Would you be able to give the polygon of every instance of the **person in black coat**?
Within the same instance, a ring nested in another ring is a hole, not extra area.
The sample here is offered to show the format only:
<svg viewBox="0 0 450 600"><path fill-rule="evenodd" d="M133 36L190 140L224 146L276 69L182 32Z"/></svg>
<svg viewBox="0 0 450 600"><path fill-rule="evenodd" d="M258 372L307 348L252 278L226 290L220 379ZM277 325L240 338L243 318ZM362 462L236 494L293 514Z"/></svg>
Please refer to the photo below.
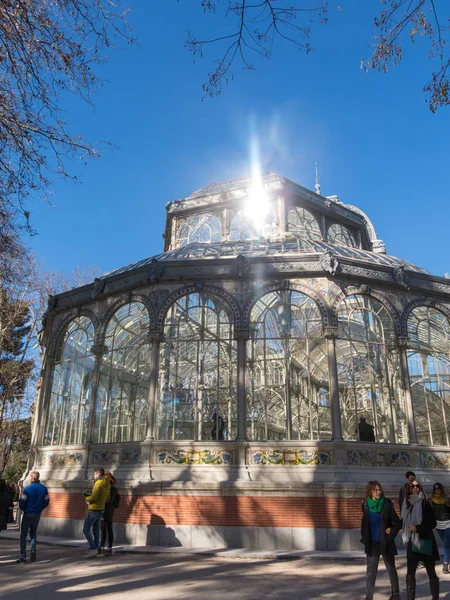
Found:
<svg viewBox="0 0 450 600"><path fill-rule="evenodd" d="M8 519L10 511L13 506L13 493L7 488L6 483L4 479L0 479L0 531L7 529Z"/></svg>
<svg viewBox="0 0 450 600"><path fill-rule="evenodd" d="M377 481L369 481L366 485L366 499L362 505L361 538L367 558L366 585L366 593L365 600L373 600L373 596L378 568L380 555L382 556L390 579L391 587L391 595L390 600L400 600L399 582L395 564L395 556L397 552L395 538L401 527L401 522L394 508L392 501L384 496L381 484Z"/></svg>
<svg viewBox="0 0 450 600"><path fill-rule="evenodd" d="M423 561L428 576L432 600L439 600L439 579L436 574L435 563L440 557L435 539L432 531L436 526L436 520L432 506L426 497L422 487L415 478L409 486L409 491L402 505L401 515L403 523L402 530L402 538L407 547L407 575L406 579L407 589L407 600L415 600L416 594L416 572L419 561Z"/></svg>
<svg viewBox="0 0 450 600"><path fill-rule="evenodd" d="M110 499L105 505L103 516L101 523L101 541L99 550L99 554L104 555L112 555L112 550L114 538L112 522L113 523L115 508L119 505L120 497L116 484L116 480L112 474L109 471L105 473L105 478L109 480L110 484ZM105 550L105 544L107 538L108 540L108 545Z"/></svg>

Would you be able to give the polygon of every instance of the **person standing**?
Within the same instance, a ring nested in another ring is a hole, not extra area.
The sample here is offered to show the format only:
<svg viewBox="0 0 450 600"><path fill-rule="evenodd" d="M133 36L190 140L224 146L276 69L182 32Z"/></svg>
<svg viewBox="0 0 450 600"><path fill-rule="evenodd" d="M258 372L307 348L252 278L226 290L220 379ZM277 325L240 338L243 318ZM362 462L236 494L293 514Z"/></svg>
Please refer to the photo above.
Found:
<svg viewBox="0 0 450 600"><path fill-rule="evenodd" d="M411 471L407 471L405 474L405 482L402 486L399 491L399 508L401 512L401 510L404 498L405 495L408 495L409 490L409 486L416 477L415 473ZM407 493L405 494L405 489Z"/></svg>
<svg viewBox="0 0 450 600"><path fill-rule="evenodd" d="M105 508L105 504L108 502L110 493L110 482L105 477L105 470L100 467L94 471L94 485L91 493L86 495L86 501L88 505L88 512L84 523L83 532L89 544L90 550L83 556L86 558L91 558L97 555L100 544L100 522Z"/></svg>
<svg viewBox="0 0 450 600"><path fill-rule="evenodd" d="M436 527L436 521L431 503L427 499L420 483L415 478L409 485L409 491L403 502L401 513L403 523L402 532L402 538L407 548L407 574L406 578L407 594L407 600L416 600L416 572L419 561L423 561L428 576L432 600L439 600L439 579L436 574L435 563L440 557L432 530Z"/></svg>
<svg viewBox="0 0 450 600"><path fill-rule="evenodd" d="M431 500L437 524L436 529L444 544L444 560L442 570L444 574L449 574L450 548L450 501L441 483L435 483L433 487L433 494Z"/></svg>
<svg viewBox="0 0 450 600"><path fill-rule="evenodd" d="M37 531L42 511L49 505L50 500L47 487L39 482L40 473L36 471L29 472L30 485L24 488L19 503L19 508L24 512L21 524L20 547L21 556L15 563L27 563L26 552L26 544L28 532L30 533L30 558L31 562L36 561Z"/></svg>
<svg viewBox="0 0 450 600"><path fill-rule="evenodd" d="M375 436L374 429L372 425L366 422L366 418L361 415L358 427L359 441L370 442L375 442Z"/></svg>
<svg viewBox="0 0 450 600"><path fill-rule="evenodd" d="M118 508L120 500L120 495L116 486L116 480L110 472L106 472L104 477L110 481L110 496L109 500L106 504L101 523L101 541L99 551L98 553L102 555L112 555L112 550L114 538L112 525L114 517L114 512L116 508ZM108 541L108 545L105 550L105 546L106 538Z"/></svg>
<svg viewBox="0 0 450 600"><path fill-rule="evenodd" d="M395 562L395 556L397 552L395 538L401 527L401 522L394 508L392 501L385 497L381 484L377 481L369 481L366 485L366 498L362 505L361 538L367 558L366 585L366 593L365 600L373 600L374 591L380 556L382 556L390 579L391 587L391 595L389 600L400 600L399 582Z"/></svg>
<svg viewBox="0 0 450 600"><path fill-rule="evenodd" d="M13 494L7 487L6 483L4 479L0 479L0 531L7 529L7 525L9 521L9 516L11 512L13 505Z"/></svg>

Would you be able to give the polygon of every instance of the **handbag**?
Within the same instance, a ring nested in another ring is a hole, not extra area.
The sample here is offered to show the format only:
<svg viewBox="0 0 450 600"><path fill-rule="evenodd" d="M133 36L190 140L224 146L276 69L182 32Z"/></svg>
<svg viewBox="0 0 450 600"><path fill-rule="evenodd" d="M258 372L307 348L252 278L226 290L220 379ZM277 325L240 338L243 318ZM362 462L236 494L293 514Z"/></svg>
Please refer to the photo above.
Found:
<svg viewBox="0 0 450 600"><path fill-rule="evenodd" d="M413 552L422 554L427 555L432 555L433 551L433 540L431 539L421 539L420 542L420 547L416 546L417 545L412 544L412 550Z"/></svg>

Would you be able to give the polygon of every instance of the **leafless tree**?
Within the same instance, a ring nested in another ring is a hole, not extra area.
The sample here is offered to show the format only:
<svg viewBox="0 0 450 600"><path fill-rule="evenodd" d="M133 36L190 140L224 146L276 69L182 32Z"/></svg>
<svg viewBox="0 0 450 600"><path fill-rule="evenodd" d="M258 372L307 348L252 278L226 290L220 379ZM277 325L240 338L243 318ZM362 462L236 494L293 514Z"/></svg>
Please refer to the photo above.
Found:
<svg viewBox="0 0 450 600"><path fill-rule="evenodd" d="M93 68L104 59L104 50L112 46L117 38L129 40L129 32L124 15L117 10L113 0L1 0L0 5L0 215L8 216L10 228L30 227L26 200L29 195L46 194L50 178L56 173L65 177L70 177L66 167L66 159L76 157L84 158L97 156L97 146L69 133L63 115L61 95L68 93L76 94L89 102L99 83Z"/></svg>
<svg viewBox="0 0 450 600"><path fill-rule="evenodd" d="M205 96L214 97L221 94L224 86L233 79L233 72L236 67L253 70L255 66L254 60L259 58L266 59L271 57L276 41L286 41L291 43L299 50L308 53L313 49L310 41L313 23L326 24L329 12L333 8L345 13L345 0L341 6L331 5L329 0L200 0L204 11L214 17L226 18L231 30L224 35L199 39L190 31L185 45L195 58L202 58L208 47L216 47L219 57L203 85ZM426 37L430 45L429 54L434 64L431 80L423 87L431 111L449 104L449 72L450 56L447 45L449 32L449 7L434 0L380 0L382 11L374 20L376 34L373 40L373 52L370 58L361 62L361 66L367 71L372 69L386 71L389 67L399 65L407 39L414 43L418 36Z"/></svg>

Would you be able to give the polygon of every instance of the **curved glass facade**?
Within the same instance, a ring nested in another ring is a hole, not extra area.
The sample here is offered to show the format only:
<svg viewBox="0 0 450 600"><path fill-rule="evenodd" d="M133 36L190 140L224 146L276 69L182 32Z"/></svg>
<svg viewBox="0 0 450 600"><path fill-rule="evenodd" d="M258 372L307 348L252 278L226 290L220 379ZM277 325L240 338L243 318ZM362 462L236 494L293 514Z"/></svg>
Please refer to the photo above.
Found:
<svg viewBox="0 0 450 600"><path fill-rule="evenodd" d="M92 392L92 382L95 360L91 352L91 348L94 342L94 327L91 320L85 316L80 316L69 323L60 337L57 346L49 404L48 417L44 438L44 445L76 445L85 443Z"/></svg>
<svg viewBox="0 0 450 600"><path fill-rule="evenodd" d="M425 306L416 307L411 313L408 322L408 336L409 340L408 355L408 363L416 430L419 443L424 444L450 446L450 323L448 318L436 309Z"/></svg>
<svg viewBox="0 0 450 600"><path fill-rule="evenodd" d="M344 439L349 440L408 443L408 432L404 398L401 389L398 352L396 348L393 322L386 308L378 301L368 295L353 295L344 299L339 308L338 316L339 332L336 347L342 432ZM366 427L373 428L373 440L368 438L372 436ZM361 427L361 418L368 424Z"/></svg>
<svg viewBox="0 0 450 600"><path fill-rule="evenodd" d="M303 239L307 239L320 241L323 237L321 231L318 220L316 218L311 212L302 207L293 207L288 211L287 226L288 231L297 235Z"/></svg>
<svg viewBox="0 0 450 600"><path fill-rule="evenodd" d="M149 326L149 315L144 305L138 302L132 302L119 308L111 318L107 327L104 341L106 348L101 360L95 412L94 442L124 442L144 439L146 435L150 373L150 342L148 338Z"/></svg>
<svg viewBox="0 0 450 600"><path fill-rule="evenodd" d="M236 379L237 367L236 344L233 338L233 320L228 307L220 298L201 292L184 296L175 302L168 310L164 326L165 340L161 345L159 375L159 392L157 408L157 438L161 440L204 440L219 439L228 440L236 438Z"/></svg>
<svg viewBox="0 0 450 600"><path fill-rule="evenodd" d="M328 371L325 341L322 335L322 320L320 311L314 301L303 293L287 290L282 290L264 295L254 306L250 318L250 337L247 364L247 433L251 440L328 439L332 438L328 387Z"/></svg>

